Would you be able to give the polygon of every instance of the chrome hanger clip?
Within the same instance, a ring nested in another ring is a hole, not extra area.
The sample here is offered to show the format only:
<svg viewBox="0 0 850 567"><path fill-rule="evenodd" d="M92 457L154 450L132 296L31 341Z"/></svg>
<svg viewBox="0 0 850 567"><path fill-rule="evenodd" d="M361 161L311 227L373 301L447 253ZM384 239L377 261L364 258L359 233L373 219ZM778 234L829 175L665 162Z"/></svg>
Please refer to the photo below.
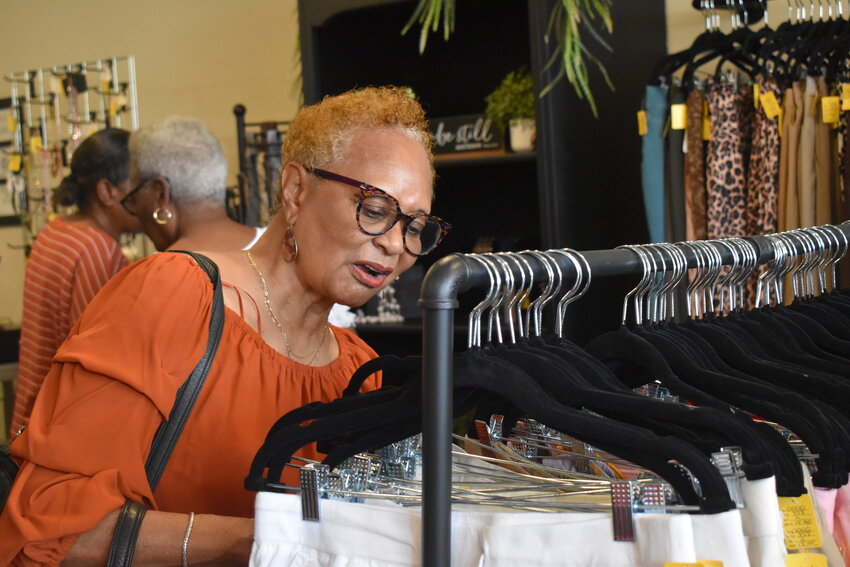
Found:
<svg viewBox="0 0 850 567"><path fill-rule="evenodd" d="M614 537L614 541L634 541L635 534L634 521L634 482L619 480L611 482L611 495Z"/></svg>
<svg viewBox="0 0 850 567"><path fill-rule="evenodd" d="M743 463L742 450L740 447L724 447L718 452L712 453L711 460L712 464L718 469L726 484L730 497L735 503L737 508L744 508L744 501L741 484L741 480L744 476L741 467Z"/></svg>

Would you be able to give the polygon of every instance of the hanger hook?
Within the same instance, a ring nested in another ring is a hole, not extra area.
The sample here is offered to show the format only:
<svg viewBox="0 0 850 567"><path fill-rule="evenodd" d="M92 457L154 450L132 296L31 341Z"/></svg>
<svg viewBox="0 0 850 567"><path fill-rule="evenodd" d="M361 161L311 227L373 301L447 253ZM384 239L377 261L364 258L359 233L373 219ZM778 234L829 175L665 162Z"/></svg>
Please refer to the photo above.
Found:
<svg viewBox="0 0 850 567"><path fill-rule="evenodd" d="M565 256L572 262L575 274L573 287L565 293L558 302L556 313L556 333L559 338L563 338L563 328L565 321L566 307L572 302L584 295L589 287L590 281L590 267L585 258L575 251L568 249L555 249L548 251L552 254L559 254Z"/></svg>
<svg viewBox="0 0 850 567"><path fill-rule="evenodd" d="M542 333L542 308L551 300L555 286L554 279L555 273L550 259L542 252L529 250L524 252L536 258L542 264L546 271L547 277L546 285L538 297L532 301L526 313L527 318L526 325L530 333L532 328L531 324L533 321L533 329L534 335L539 337ZM559 279L556 291L560 288L560 270L559 273ZM527 319L530 315L531 319Z"/></svg>
<svg viewBox="0 0 850 567"><path fill-rule="evenodd" d="M480 302L470 311L468 333L468 348L479 347L482 345L481 325L481 316L483 312L493 301L498 294L497 277L489 263L476 254L467 254L466 257L483 265L490 278L490 287L484 299Z"/></svg>

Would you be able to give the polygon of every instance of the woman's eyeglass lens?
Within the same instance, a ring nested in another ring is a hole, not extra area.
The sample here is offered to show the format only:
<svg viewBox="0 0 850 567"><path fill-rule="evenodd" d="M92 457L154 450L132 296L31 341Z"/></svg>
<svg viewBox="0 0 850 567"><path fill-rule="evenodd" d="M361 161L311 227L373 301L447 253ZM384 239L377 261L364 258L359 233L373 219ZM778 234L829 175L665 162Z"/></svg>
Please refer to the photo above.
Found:
<svg viewBox="0 0 850 567"><path fill-rule="evenodd" d="M321 178L336 181L356 187L362 191L357 209L357 220L359 228L367 234L375 236L387 233L400 219L403 224L403 236L405 249L413 255L420 256L427 254L435 248L450 229L451 225L432 215L421 212L408 215L401 212L400 207L396 199L382 190L362 182L320 169L312 169L310 172Z"/></svg>

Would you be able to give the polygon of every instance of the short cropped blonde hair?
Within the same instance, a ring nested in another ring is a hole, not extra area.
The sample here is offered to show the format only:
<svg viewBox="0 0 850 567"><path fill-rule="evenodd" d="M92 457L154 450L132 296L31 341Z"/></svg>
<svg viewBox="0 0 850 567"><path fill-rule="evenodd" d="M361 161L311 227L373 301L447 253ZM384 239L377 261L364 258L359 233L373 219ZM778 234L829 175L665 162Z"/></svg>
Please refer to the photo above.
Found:
<svg viewBox="0 0 850 567"><path fill-rule="evenodd" d="M296 162L308 168L318 168L339 160L352 131L361 127L378 128L385 127L397 129L418 142L425 151L433 172L432 140L423 108L409 89L398 87L386 86L357 89L334 96L326 96L321 102L302 108L290 125L283 142L282 157L284 164Z"/></svg>

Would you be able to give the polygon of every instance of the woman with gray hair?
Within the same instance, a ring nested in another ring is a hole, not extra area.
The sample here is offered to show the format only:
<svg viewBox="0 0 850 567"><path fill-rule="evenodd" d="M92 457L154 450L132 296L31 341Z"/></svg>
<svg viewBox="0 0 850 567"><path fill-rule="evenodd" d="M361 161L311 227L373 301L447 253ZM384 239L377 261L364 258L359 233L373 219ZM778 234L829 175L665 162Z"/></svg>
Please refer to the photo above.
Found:
<svg viewBox="0 0 850 567"><path fill-rule="evenodd" d="M249 227L233 220L228 216L225 207L227 164L219 142L199 120L185 116L173 116L141 128L130 136L131 178L140 180L120 202L127 212L139 218L142 229L153 242L157 250L222 251L249 249L259 238L266 228ZM328 319L332 324L346 328L354 328L354 315L346 305L334 304Z"/></svg>
<svg viewBox="0 0 850 567"><path fill-rule="evenodd" d="M239 223L229 218L225 209L227 162L218 141L198 119L184 116L173 116L136 130L130 137L131 167L131 178L139 181L121 202L126 210L140 219L143 230L151 239L159 251L170 249L220 251L246 248L256 239L257 229Z"/></svg>

